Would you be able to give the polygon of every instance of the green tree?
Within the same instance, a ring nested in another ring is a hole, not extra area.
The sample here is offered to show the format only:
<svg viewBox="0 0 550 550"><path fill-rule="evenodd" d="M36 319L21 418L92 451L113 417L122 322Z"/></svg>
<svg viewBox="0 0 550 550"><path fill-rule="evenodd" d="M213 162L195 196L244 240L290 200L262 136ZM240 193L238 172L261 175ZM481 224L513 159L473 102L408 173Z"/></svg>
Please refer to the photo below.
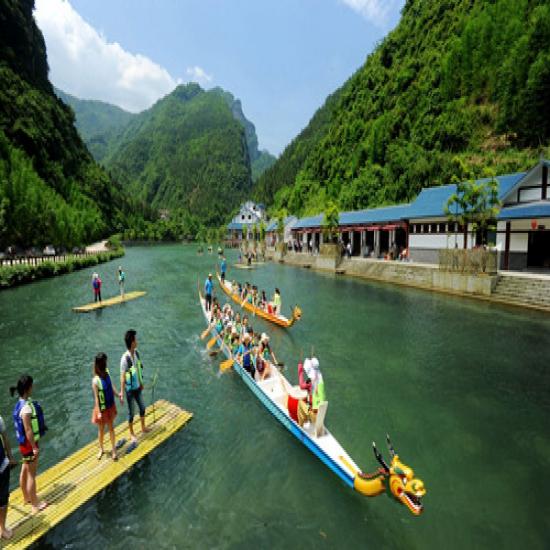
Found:
<svg viewBox="0 0 550 550"><path fill-rule="evenodd" d="M330 201L325 211L322 224L323 232L323 236L328 240L333 243L335 243L338 235L339 221L339 210L337 204L332 201Z"/></svg>
<svg viewBox="0 0 550 550"><path fill-rule="evenodd" d="M456 192L450 196L444 208L446 213L450 220L457 222L466 227L471 224L474 232L481 231L482 244L486 244L486 237L487 229L492 228L501 206L498 196L499 185L492 172L488 170L484 170L485 179L477 180L474 173L459 159L455 160L461 176L455 176ZM469 178L464 180L465 176Z"/></svg>

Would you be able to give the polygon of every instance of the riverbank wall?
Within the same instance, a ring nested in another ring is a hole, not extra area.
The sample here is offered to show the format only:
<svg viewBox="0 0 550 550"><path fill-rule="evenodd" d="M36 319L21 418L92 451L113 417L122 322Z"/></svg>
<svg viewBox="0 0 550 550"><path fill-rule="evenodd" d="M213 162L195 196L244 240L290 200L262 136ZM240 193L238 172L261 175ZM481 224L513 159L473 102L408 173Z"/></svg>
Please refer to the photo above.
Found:
<svg viewBox="0 0 550 550"><path fill-rule="evenodd" d="M339 259L304 253L287 253L281 257L280 253L268 250L267 257L271 260L286 264L335 273L340 276L350 276L413 287L483 300L507 305L523 307L550 312L550 275L501 272L495 275L481 274L464 274L441 270L438 265L372 259L368 258L349 258Z"/></svg>
<svg viewBox="0 0 550 550"><path fill-rule="evenodd" d="M41 279L48 278L64 274L110 261L116 258L124 256L124 249L122 247L85 256L69 255L64 260L58 261L47 259L35 264L21 263L8 266L0 267L0 290L14 287L20 285L30 283Z"/></svg>

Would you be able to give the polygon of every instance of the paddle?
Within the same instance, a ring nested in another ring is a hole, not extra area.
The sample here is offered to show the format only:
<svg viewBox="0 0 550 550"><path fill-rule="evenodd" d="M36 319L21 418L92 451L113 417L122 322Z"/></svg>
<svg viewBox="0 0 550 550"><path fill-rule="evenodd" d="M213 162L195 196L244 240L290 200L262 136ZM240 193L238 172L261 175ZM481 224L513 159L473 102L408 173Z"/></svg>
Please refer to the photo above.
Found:
<svg viewBox="0 0 550 550"><path fill-rule="evenodd" d="M223 372L224 372L229 369L233 366L234 359L232 358L230 358L220 363L220 371Z"/></svg>
<svg viewBox="0 0 550 550"><path fill-rule="evenodd" d="M153 409L154 421L152 422L156 423L155 398L154 400L154 397L155 389L158 381L159 371L158 367L155 371L151 384L152 399Z"/></svg>
<svg viewBox="0 0 550 550"><path fill-rule="evenodd" d="M206 347L210 350L216 343L217 341L217 336L213 336L208 342Z"/></svg>
<svg viewBox="0 0 550 550"><path fill-rule="evenodd" d="M209 333L213 327L215 325L212 325L214 324L210 325L201 333L200 338L202 340L204 340Z"/></svg>

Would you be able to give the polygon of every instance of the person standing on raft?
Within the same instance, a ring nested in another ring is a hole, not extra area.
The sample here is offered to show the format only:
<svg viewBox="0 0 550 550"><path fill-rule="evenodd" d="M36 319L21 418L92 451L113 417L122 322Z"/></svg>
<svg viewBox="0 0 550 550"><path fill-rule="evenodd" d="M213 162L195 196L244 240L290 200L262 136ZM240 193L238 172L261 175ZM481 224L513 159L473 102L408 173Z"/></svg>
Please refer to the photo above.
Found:
<svg viewBox="0 0 550 550"><path fill-rule="evenodd" d="M101 295L101 289L102 281L98 273L94 273L92 277L92 284L94 295L94 303L98 301L101 303L102 302Z"/></svg>
<svg viewBox="0 0 550 550"><path fill-rule="evenodd" d="M38 500L36 485L36 477L40 452L38 442L45 433L46 429L42 410L39 404L31 399L33 384L33 378L28 375L22 375L18 381L17 386L10 387L10 392L13 397L17 390L19 397L13 412L13 418L16 435L23 462L20 475L20 486L23 494L24 502L31 504L33 513L37 513L47 508L47 503Z"/></svg>
<svg viewBox="0 0 550 550"><path fill-rule="evenodd" d="M9 540L13 534L12 530L6 527L6 521L9 499L10 469L18 464L13 457L6 431L5 423L0 415L0 540Z"/></svg>
<svg viewBox="0 0 550 550"><path fill-rule="evenodd" d="M145 408L142 394L143 386L142 365L137 347L138 344L135 330L130 329L126 333L124 338L127 350L121 357L120 366L120 379L121 389L119 395L122 404L124 392L125 393L128 405L128 414L129 430L132 438L132 442L135 446L138 442L133 429L134 409L134 400L137 404L139 409L142 433L146 433L151 430L145 426Z"/></svg>
<svg viewBox="0 0 550 550"><path fill-rule="evenodd" d="M114 396L121 396L111 380L107 366L107 355L104 353L98 353L95 358L94 365L94 376L92 380L92 389L94 397L94 407L91 421L98 426L98 440L99 446L98 461L104 455L104 448L103 444L105 427L107 426L109 432L111 444L111 458L116 461L118 459L116 451L115 436L113 425L117 412Z"/></svg>
<svg viewBox="0 0 550 550"><path fill-rule="evenodd" d="M125 273L122 268L122 266L119 266L117 274L120 292L121 297L124 298L125 292L124 286L125 282Z"/></svg>

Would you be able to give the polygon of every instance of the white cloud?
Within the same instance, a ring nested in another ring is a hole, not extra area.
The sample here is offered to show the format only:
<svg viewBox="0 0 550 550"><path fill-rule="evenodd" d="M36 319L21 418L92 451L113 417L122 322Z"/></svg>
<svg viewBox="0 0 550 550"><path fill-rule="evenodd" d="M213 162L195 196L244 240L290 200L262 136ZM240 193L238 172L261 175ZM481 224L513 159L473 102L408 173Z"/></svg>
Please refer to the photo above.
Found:
<svg viewBox="0 0 550 550"><path fill-rule="evenodd" d="M348 6L352 9L360 14L365 18L378 26L382 27L387 24L390 12L398 8L402 3L398 0L339 0Z"/></svg>
<svg viewBox="0 0 550 550"><path fill-rule="evenodd" d="M209 84L213 79L213 77L205 72L201 67L197 66L187 67L186 73L190 78L191 80L203 85Z"/></svg>
<svg viewBox="0 0 550 550"><path fill-rule="evenodd" d="M128 52L115 42L110 42L80 16L74 9L68 0L36 0L35 18L45 38L50 69L50 80L59 88L66 92L81 98L98 99L112 103L132 112L137 112L149 107L161 97L171 92L181 80L175 78L164 68L145 56ZM202 77L203 81L210 82L213 78L199 67L192 67L193 74Z"/></svg>

